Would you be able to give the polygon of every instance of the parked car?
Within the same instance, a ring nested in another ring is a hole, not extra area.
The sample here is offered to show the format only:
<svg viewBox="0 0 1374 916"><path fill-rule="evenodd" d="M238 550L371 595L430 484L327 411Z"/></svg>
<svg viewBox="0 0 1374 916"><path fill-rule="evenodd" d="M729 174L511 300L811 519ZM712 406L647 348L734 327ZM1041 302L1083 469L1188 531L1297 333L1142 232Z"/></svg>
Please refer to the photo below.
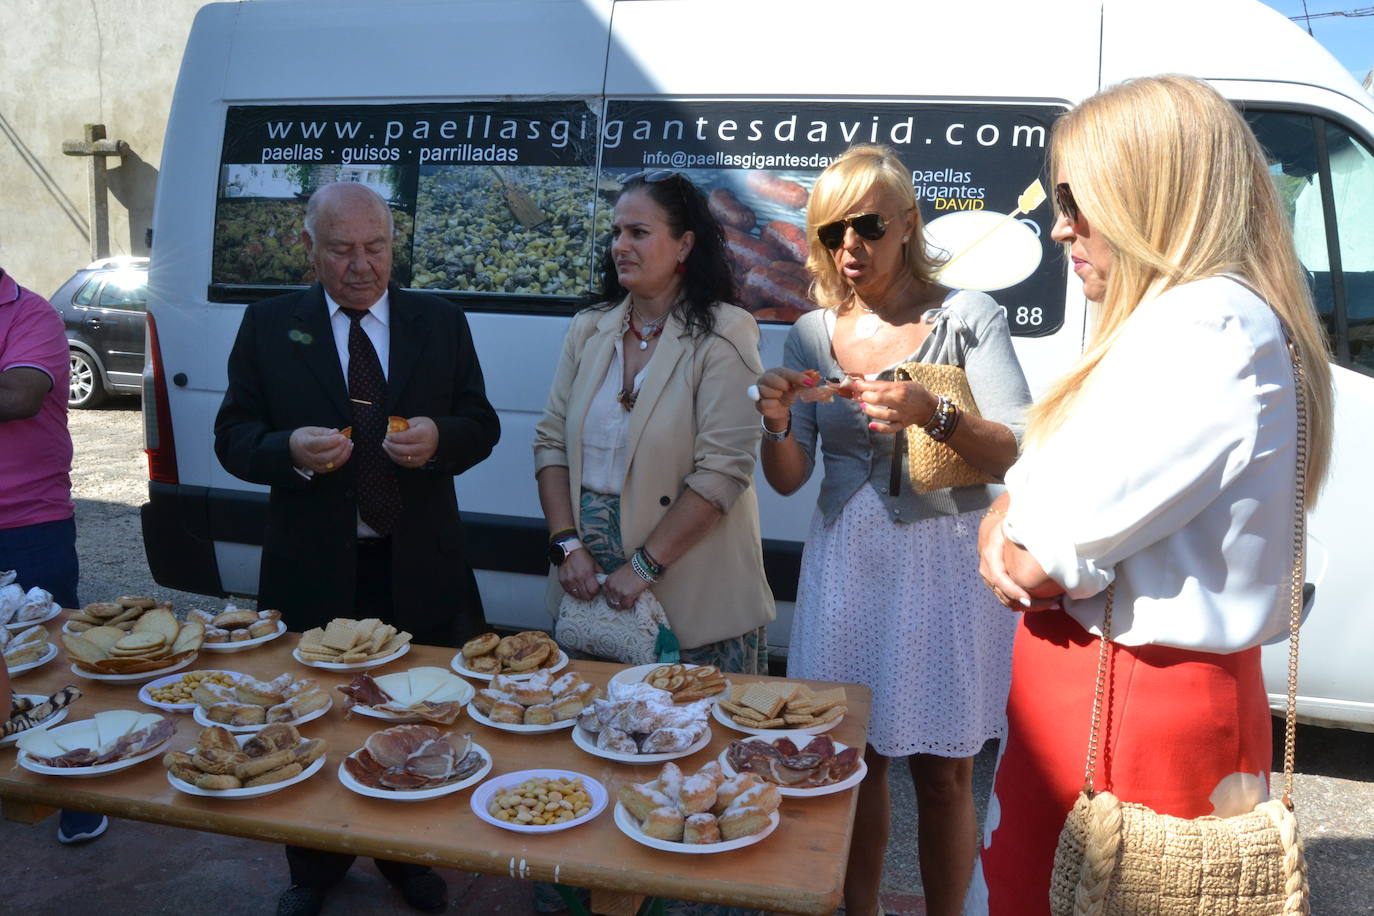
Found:
<svg viewBox="0 0 1374 916"><path fill-rule="evenodd" d="M150 259L142 257L116 257L98 260L78 271L49 298L63 318L70 348L70 386L68 405L72 408L96 407L113 394L138 394L141 390L144 352L148 265Z"/></svg>

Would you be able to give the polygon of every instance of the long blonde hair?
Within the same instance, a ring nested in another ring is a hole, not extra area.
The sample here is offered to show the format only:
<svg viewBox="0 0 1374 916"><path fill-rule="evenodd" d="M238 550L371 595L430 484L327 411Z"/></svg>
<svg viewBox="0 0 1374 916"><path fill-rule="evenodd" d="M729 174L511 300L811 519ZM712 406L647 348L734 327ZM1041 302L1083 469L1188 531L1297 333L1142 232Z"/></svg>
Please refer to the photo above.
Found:
<svg viewBox="0 0 1374 916"><path fill-rule="evenodd" d="M911 173L891 149L881 145L861 144L849 148L822 172L811 191L807 212L807 231L809 253L806 265L813 278L812 296L821 307L830 308L840 305L853 295L853 286L838 272L833 253L818 240L816 232L819 227L852 214L857 203L872 190L877 189L900 203L902 214L884 214L894 220L908 212L915 212L915 222L904 254L906 267L916 281L924 286L936 284L933 273L938 265L928 254L923 243L924 227L912 186ZM897 231L895 224L888 231Z"/></svg>
<svg viewBox="0 0 1374 916"><path fill-rule="evenodd" d="M1049 436L1069 415L1078 396L1134 311L1141 304L1179 285L1231 272L1252 285L1288 328L1304 366L1309 441L1306 501L1313 503L1330 461L1333 399L1327 349L1283 213L1258 141L1237 111L1207 83L1185 76L1169 75L1129 80L1090 97L1055 124L1050 159L1055 181L1066 180L1085 219L1110 247L1113 256L1094 331L1079 362L1032 407L1026 435L1031 443Z"/></svg>

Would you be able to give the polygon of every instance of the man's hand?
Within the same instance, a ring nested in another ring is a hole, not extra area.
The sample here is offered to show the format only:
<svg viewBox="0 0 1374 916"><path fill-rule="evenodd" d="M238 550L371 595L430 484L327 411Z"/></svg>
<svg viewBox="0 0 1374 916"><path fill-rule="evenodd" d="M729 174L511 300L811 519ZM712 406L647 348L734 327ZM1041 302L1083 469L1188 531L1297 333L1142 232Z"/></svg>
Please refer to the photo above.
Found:
<svg viewBox="0 0 1374 916"><path fill-rule="evenodd" d="M420 417L406 418L410 428L399 432L388 433L381 444L383 449L393 462L404 468L419 468L429 461L437 451L439 440L438 427L430 417Z"/></svg>
<svg viewBox="0 0 1374 916"><path fill-rule="evenodd" d="M289 439L289 449L292 462L295 467L318 474L328 473L336 470L348 461L353 449L353 442L336 429L306 426L295 429Z"/></svg>
<svg viewBox="0 0 1374 916"><path fill-rule="evenodd" d="M0 373L0 422L28 419L37 415L41 409L44 399L53 386L53 380L42 370L27 366L12 368Z"/></svg>

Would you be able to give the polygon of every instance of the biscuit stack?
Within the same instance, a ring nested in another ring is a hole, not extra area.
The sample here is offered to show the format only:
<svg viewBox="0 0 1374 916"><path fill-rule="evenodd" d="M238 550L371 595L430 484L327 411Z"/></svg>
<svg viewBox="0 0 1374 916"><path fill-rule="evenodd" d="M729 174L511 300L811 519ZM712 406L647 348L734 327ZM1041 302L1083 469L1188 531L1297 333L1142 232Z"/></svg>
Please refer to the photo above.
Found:
<svg viewBox="0 0 1374 916"><path fill-rule="evenodd" d="M134 625L147 611L160 607L172 610L171 602L161 604L151 597L141 596L123 596L112 602L98 602L86 605L82 610L74 613L68 618L65 628L70 633L80 633L95 627L101 626L118 628L127 631L133 629Z"/></svg>
<svg viewBox="0 0 1374 916"><path fill-rule="evenodd" d="M802 729L831 723L842 717L848 709L845 705L846 696L843 687L817 692L803 684L784 682L760 682L734 688L730 700L720 700L719 706L736 724L755 729Z"/></svg>
<svg viewBox="0 0 1374 916"><path fill-rule="evenodd" d="M398 651L412 639L411 634L398 630L376 618L357 620L336 617L324 628L313 628L302 635L298 648L299 656L308 662L318 662L338 664L360 664L386 657Z"/></svg>
<svg viewBox="0 0 1374 916"><path fill-rule="evenodd" d="M551 668L559 662L561 651L556 642L544 631L524 631L504 638L495 633L483 634L468 641L461 647L462 664L470 671L482 674L527 674L542 668Z"/></svg>
<svg viewBox="0 0 1374 916"><path fill-rule="evenodd" d="M61 639L73 663L82 670L106 674L127 674L158 670L185 661L198 651L203 641L204 625L196 621L179 623L169 608L157 607L150 609L138 609L139 615L127 631L119 626L95 626L76 634L63 633Z"/></svg>
<svg viewBox="0 0 1374 916"><path fill-rule="evenodd" d="M717 695L723 691L726 685L726 680L717 667L712 665L692 666L681 664L657 666L645 676L644 682L672 693L674 703L687 703Z"/></svg>

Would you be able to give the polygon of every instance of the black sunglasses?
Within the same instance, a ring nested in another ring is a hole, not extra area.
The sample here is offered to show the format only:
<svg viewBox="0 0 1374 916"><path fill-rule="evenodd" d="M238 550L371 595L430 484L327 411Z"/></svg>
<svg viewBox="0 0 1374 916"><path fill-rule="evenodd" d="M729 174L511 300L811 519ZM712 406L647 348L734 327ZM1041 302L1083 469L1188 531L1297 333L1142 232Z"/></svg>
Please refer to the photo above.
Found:
<svg viewBox="0 0 1374 916"><path fill-rule="evenodd" d="M816 231L818 240L829 250L837 250L842 246L845 234L848 228L852 227L861 238L871 241L881 240L887 230L887 222L880 213L867 213L834 221L820 226Z"/></svg>
<svg viewBox="0 0 1374 916"><path fill-rule="evenodd" d="M1067 181L1055 184L1054 191L1057 205L1061 212L1069 217L1072 222L1076 223L1080 221L1080 212Z"/></svg>
<svg viewBox="0 0 1374 916"><path fill-rule="evenodd" d="M643 171L621 178L621 184L624 185L636 180L648 183L659 183L674 179L680 179L685 180L685 176L678 172L670 170L659 169Z"/></svg>

